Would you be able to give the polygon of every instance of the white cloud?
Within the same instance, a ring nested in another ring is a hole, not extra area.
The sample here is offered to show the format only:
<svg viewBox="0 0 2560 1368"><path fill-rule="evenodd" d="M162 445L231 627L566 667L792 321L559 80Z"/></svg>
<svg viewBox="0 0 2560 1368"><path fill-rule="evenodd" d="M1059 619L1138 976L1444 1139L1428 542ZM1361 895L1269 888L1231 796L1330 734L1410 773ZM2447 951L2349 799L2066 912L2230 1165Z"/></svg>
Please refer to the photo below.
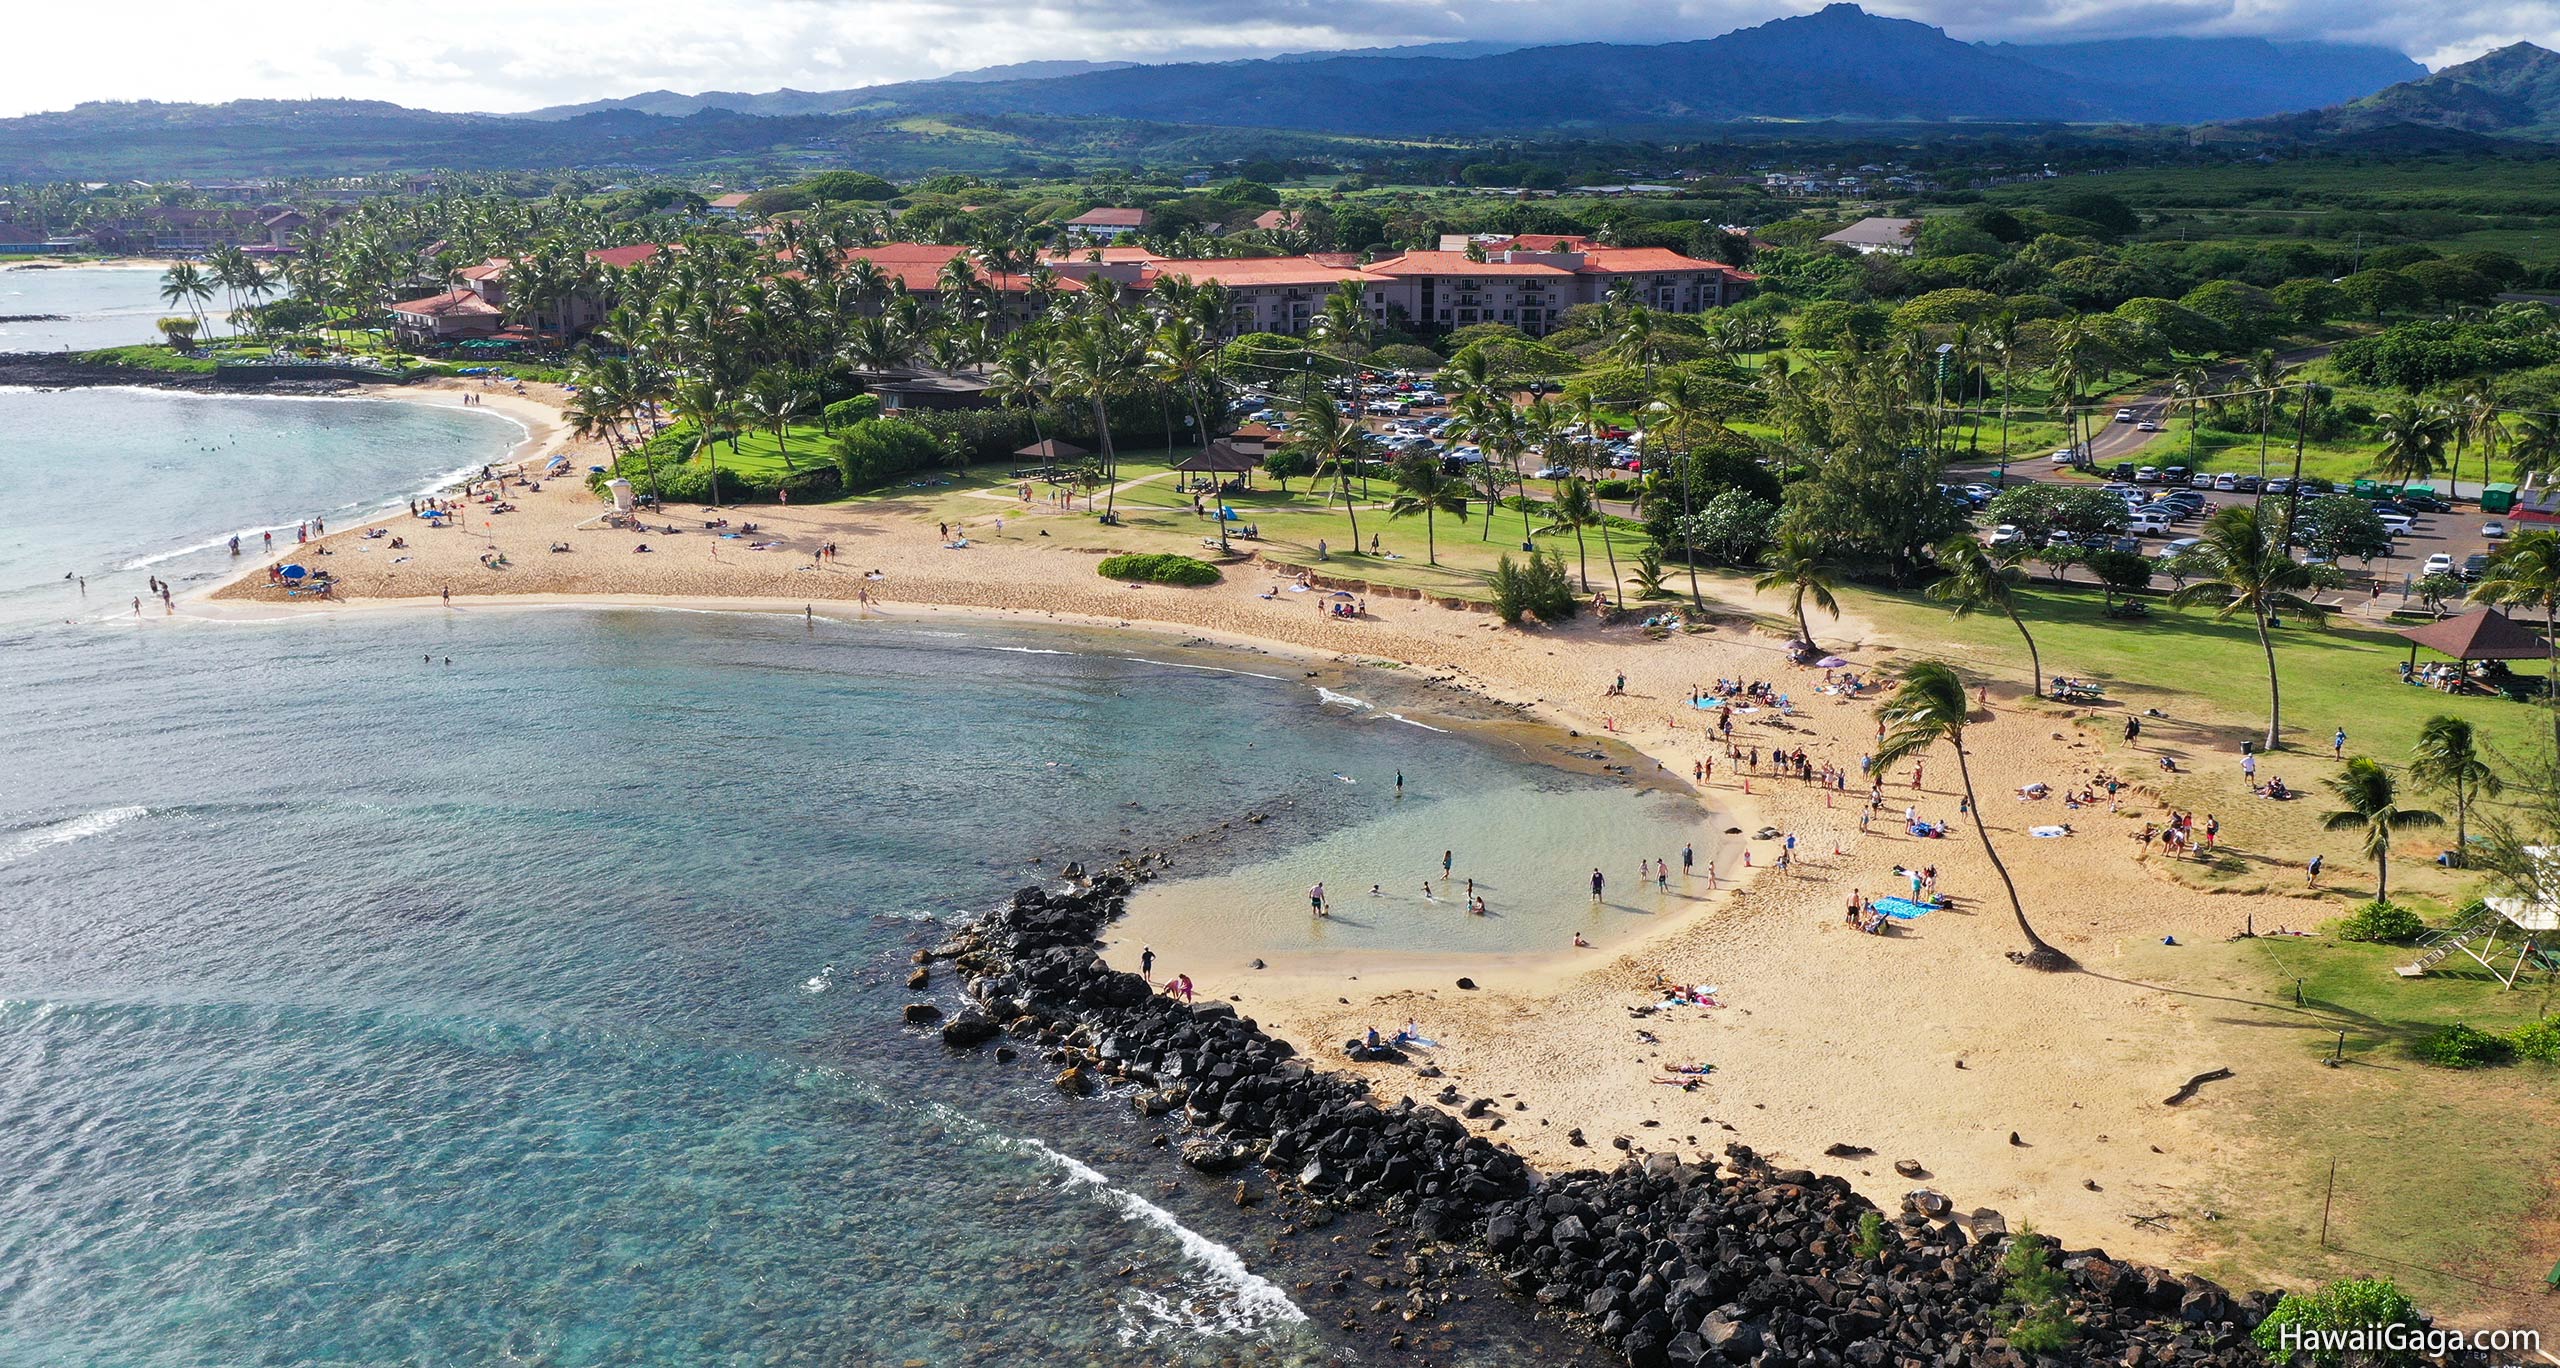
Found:
<svg viewBox="0 0 2560 1368"><path fill-rule="evenodd" d="M446 110L512 110L655 90L837 89L1038 58L1165 60L1464 39L1655 42L1701 36L1817 7L1815 0L1629 0L1609 5L1559 5L1550 0L514 0L264 0L253 23L230 21L194 0L125 0L111 18L56 6L10 18L11 79L0 87L0 115L57 109L90 99L370 98ZM1876 0L1871 9L1938 24L1962 38L2026 40L2150 33L2256 34L2380 41L2441 65L2520 38L2560 46L2560 0L2500 0L2465 8L2359 0Z"/></svg>

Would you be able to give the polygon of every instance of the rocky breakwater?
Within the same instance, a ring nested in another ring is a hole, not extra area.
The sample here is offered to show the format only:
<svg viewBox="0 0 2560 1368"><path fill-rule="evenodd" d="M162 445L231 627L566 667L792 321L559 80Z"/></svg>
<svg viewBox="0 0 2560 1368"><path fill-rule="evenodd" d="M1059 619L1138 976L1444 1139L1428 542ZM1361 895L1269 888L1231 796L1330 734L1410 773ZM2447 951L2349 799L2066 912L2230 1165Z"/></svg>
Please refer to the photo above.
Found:
<svg viewBox="0 0 2560 1368"><path fill-rule="evenodd" d="M0 385L44 389L120 386L200 393L343 394L359 388L362 382L351 376L315 367L225 367L218 371L166 371L83 360L78 353L0 353ZM394 383L392 376L379 376L377 382Z"/></svg>
<svg viewBox="0 0 2560 1368"><path fill-rule="evenodd" d="M1382 1212L1403 1222L1419 1241L1474 1264L1520 1295L1575 1322L1630 1365L2236 1365L2268 1362L2249 1334L2274 1306L2272 1293L2235 1295L2212 1283L2009 1232L1995 1212L1956 1213L1946 1196L1919 1188L1885 1214L1839 1178L1771 1166L1742 1145L1727 1147L1724 1163L1643 1152L1624 1138L1612 1142L1628 1156L1613 1170L1544 1174L1434 1105L1377 1103L1365 1081L1319 1070L1224 1003L1181 1004L1100 960L1096 941L1145 867L1133 866L1069 894L1032 888L930 953L960 973L970 1005L939 1024L946 1045L967 1050L1010 1037L1043 1051L1061 1089L1084 1095L1116 1090L1146 1116L1179 1116L1193 1132L1180 1148L1183 1162L1213 1174L1258 1167L1312 1204ZM2009 1342L2021 1313L2007 1256L2024 1239L2044 1246L2049 1307L2069 1328L2062 1348L2035 1354Z"/></svg>

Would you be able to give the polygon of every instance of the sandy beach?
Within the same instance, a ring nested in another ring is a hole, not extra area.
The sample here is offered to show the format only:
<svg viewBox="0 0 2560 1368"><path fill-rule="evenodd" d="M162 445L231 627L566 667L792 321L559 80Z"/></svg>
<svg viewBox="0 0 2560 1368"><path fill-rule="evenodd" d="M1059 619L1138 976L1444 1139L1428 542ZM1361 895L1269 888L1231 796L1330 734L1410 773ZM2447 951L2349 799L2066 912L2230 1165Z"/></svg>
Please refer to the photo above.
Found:
<svg viewBox="0 0 2560 1368"><path fill-rule="evenodd" d="M2038 928L2086 972L2040 975L2003 958L2023 943L1969 822L1943 840L1907 835L1902 814L1958 822L1956 766L1944 748L1885 777L1886 810L1861 834L1858 767L1875 734L1874 699L1818 693L1825 673L1789 665L1781 633L1738 624L1653 641L1630 625L1513 630L1489 614L1372 594L1360 619L1337 619L1252 561L1209 588L1124 587L1094 574L1094 556L1041 535L1063 515L990 497L953 550L920 500L727 510L734 541L702 529L703 511L674 508L641 533L606 528L581 480L508 488L509 513L476 503L458 528L393 518L406 549L348 528L294 554L339 576L338 602L292 601L294 612L477 611L488 605L687 603L890 620L987 614L1154 632L1293 656L1323 670L1392 664L1402 680L1516 707L1523 718L1623 743L1684 786L1700 761L1714 761L1696 820L1697 876L1672 875L1682 910L1607 949L1520 956L1465 971L1477 987L1458 988L1452 964L1363 963L1358 953L1182 964L1196 983L1328 1061L1360 1030L1420 1022L1446 1079L1418 1080L1409 1068L1364 1065L1384 1099L1432 1096L1444 1083L1499 1104L1471 1125L1550 1167L1608 1166L1614 1144L1712 1153L1737 1140L1787 1163L1843 1174L1887 1208L1921 1184L2081 1244L2180 1267L2225 1256L2207 1214L2234 1193L2262 1188L2281 1160L2248 1135L2237 1100L2315 1095L2326 1070L2291 1044L2255 1050L2241 1076L2177 1107L2164 1099L2250 1038L2291 1039L2304 1027L2242 1003L2153 986L2154 977L2244 926L2314 923L2327 913L2285 893L2205 894L2165 877L2132 837L2161 807L2141 786L2164 745L2190 767L2238 762L2192 740L2122 742L2118 715L2025 700L2015 681L1996 682L1967 739L1985 815ZM1736 764L1688 697L1721 677L1768 681L1796 706L1736 716L1736 746L1794 749L1850 773L1845 794ZM1933 866L1955 906L1868 936L1842 923L1848 899L1909 891L1896 867ZM528 424L527 462L564 452L579 474L596 456L568 442L551 391L489 392L487 406ZM1817 622L1817 636L1864 673L1917 651L1850 619ZM216 616L272 616L285 599L257 568L188 607ZM1177 883L1149 891L1109 952L1131 970L1144 936L1180 909ZM2110 769L2127 782L2122 811L2065 808L2061 795ZM1658 1008L1657 981L1713 987L1722 1006ZM458 403L462 382L398 392L405 402ZM1751 852L1748 871L1725 854L1718 891L1703 888L1703 862L1735 848ZM1771 869L1781 842L1752 836L1765 828L1797 837L1795 869ZM1592 852L1613 880L1631 878L1635 851ZM2284 1271L2222 1262L2214 1271L2244 1282ZM2029 829L2068 824L2075 834L2039 839ZM2015 796L2040 781L2053 797Z"/></svg>

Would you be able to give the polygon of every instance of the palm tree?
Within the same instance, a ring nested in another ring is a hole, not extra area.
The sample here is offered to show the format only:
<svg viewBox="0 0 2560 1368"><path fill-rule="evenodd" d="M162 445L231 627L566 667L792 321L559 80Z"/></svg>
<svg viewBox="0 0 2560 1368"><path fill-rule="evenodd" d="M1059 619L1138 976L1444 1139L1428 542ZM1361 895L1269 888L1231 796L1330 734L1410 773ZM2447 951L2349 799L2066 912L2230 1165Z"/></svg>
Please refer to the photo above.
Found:
<svg viewBox="0 0 2560 1368"><path fill-rule="evenodd" d="M1555 531L1570 529L1576 537L1580 579L1585 593L1590 592L1585 529L1603 526L1604 520L1597 508L1591 485L1580 478L1569 476L1559 483L1548 513L1548 528Z"/></svg>
<svg viewBox="0 0 2560 1368"><path fill-rule="evenodd" d="M1974 534L1967 532L1952 537L1937 548L1937 562L1948 574L1927 589L1928 597L1951 605L1954 616L1961 618L1982 611L1996 611L2007 617L2020 632L2030 653L2031 688L2036 698L2042 698L2039 651L2019 612L2014 589L2020 571L1997 560Z"/></svg>
<svg viewBox="0 0 2560 1368"><path fill-rule="evenodd" d="M1466 500L1462 484L1447 475L1437 455L1419 451L1398 462L1393 473L1401 492L1388 503L1388 518L1400 519L1419 514L1426 518L1427 563L1436 566L1436 513L1444 510L1455 513L1463 523L1466 516Z"/></svg>
<svg viewBox="0 0 2560 1368"><path fill-rule="evenodd" d="M158 293L163 301L173 307L184 307L198 321L198 332L202 330L203 317L201 303L212 295L213 287L195 264L183 261L174 264L164 273Z"/></svg>
<svg viewBox="0 0 2560 1368"><path fill-rule="evenodd" d="M757 375L750 383L746 394L748 410L776 436L778 449L787 471L796 473L796 466L788 453L787 430L790 423L801 413L809 398L809 390L797 377L786 372L767 371Z"/></svg>
<svg viewBox="0 0 2560 1368"><path fill-rule="evenodd" d="M2376 901L2387 900L2389 850L2395 831L2439 828L2444 824L2441 815L2429 810L2397 808L2397 784L2388 770L2370 757L2358 756L2348 760L2342 772L2324 781L2324 785L2345 806L2323 814L2323 826L2330 831L2363 831L2363 853L2375 863L2377 876Z"/></svg>
<svg viewBox="0 0 2560 1368"><path fill-rule="evenodd" d="M2547 648L2547 701L2554 710L2554 745L2560 745L2560 633L2554 630L2560 619L2560 532L2537 530L2515 536L2494 557L2470 597L2485 604L2541 607L2544 617Z"/></svg>
<svg viewBox="0 0 2560 1368"><path fill-rule="evenodd" d="M1838 567L1813 538L1799 531L1784 530L1763 558L1764 572L1753 582L1756 592L1788 591L1791 609L1799 621L1800 639L1810 645L1813 639L1806 610L1807 599L1836 619L1840 610L1834 591L1838 585Z"/></svg>
<svg viewBox="0 0 2560 1368"><path fill-rule="evenodd" d="M1935 661L1922 661L1913 666L1879 712L1887 730L1872 763L1877 773L1944 740L1953 748L1969 814L1986 851L2006 890L2018 928L2031 949L2016 959L2031 968L2057 972L2076 967L2070 957L2042 940L2026 918L2014 881L1991 841L1971 781L1964 743L1964 729L1969 719L1965 684L1949 666Z"/></svg>
<svg viewBox="0 0 2560 1368"><path fill-rule="evenodd" d="M2449 478L2448 498L2458 496L2459 454L2461 448L2476 444L2482 455L2482 485L2489 483L2498 447L2510 437L2494 391L2486 382L2475 381L2465 389L2457 404L2457 459Z"/></svg>
<svg viewBox="0 0 2560 1368"><path fill-rule="evenodd" d="M714 382L706 380L687 380L677 385L672 400L672 407L680 420L691 423L695 430L695 457L708 459L709 470L708 507L720 507L716 459L716 443L733 427L736 405L729 391Z"/></svg>
<svg viewBox="0 0 2560 1368"><path fill-rule="evenodd" d="M1106 519L1116 518L1116 454L1110 430L1106 403L1127 388L1134 371L1126 328L1116 313L1107 308L1097 308L1066 331L1053 362L1062 388L1087 399L1094 422L1106 481Z"/></svg>
<svg viewBox="0 0 2560 1368"><path fill-rule="evenodd" d="M2422 785L2450 793L2455 801L2456 843L2452 858L2456 866L2466 863L2468 807L2480 797L2495 797L2503 791L2504 783L2486 759L2471 721L2450 715L2436 715L2424 723L2416 745L2410 773Z"/></svg>
<svg viewBox="0 0 2560 1368"><path fill-rule="evenodd" d="M1002 408L1022 408L1029 417L1037 443L1047 441L1039 423L1039 410L1049 399L1050 387L1045 361L1035 343L1019 335L1007 341L988 376L990 397Z"/></svg>
<svg viewBox="0 0 2560 1368"><path fill-rule="evenodd" d="M2454 426L2449 415L2439 408L2421 406L2413 402L2377 416L2377 431L2382 443L2377 464L2382 474L2400 484L2425 480L2432 476L2441 462Z"/></svg>
<svg viewBox="0 0 2560 1368"><path fill-rule="evenodd" d="M2283 612L2319 619L2328 611L2302 594L2320 583L2317 571L2293 560L2285 547L2284 520L2263 518L2257 505L2232 505L2221 510L2206 522L2197 545L2187 553L2199 578L2173 592L2168 601L2179 608L2197 602L2218 602L2217 617L2225 620L2245 610L2250 616L2266 659L2271 703L2263 748L2274 751L2280 744L2280 687L2270 625Z"/></svg>
<svg viewBox="0 0 2560 1368"><path fill-rule="evenodd" d="M2549 476L2555 469L2560 469L2560 417L2539 413L2517 415L2508 438L2508 452L2517 481L2522 484L2531 475Z"/></svg>
<svg viewBox="0 0 2560 1368"><path fill-rule="evenodd" d="M1309 376L1301 384L1292 418L1296 442L1312 460L1315 471L1324 472L1329 469L1351 525L1350 555L1360 554L1362 548L1357 527L1357 503L1352 485L1356 468L1374 446L1374 440L1358 422L1341 414L1320 382Z"/></svg>

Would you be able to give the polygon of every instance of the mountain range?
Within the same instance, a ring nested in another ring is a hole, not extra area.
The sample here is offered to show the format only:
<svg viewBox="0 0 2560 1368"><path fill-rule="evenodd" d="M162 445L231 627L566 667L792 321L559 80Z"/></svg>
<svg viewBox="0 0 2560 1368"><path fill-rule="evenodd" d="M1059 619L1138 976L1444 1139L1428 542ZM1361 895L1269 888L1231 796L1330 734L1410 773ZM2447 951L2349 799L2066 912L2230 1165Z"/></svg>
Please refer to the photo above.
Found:
<svg viewBox="0 0 2560 1368"><path fill-rule="evenodd" d="M440 113L363 100L240 101L229 104L101 103L0 121L0 180L343 174L380 170L605 168L763 170L846 165L899 177L943 169L1006 173L1064 158L1195 165L1248 156L1371 157L1384 139L1463 147L1498 140L1771 136L1855 126L2181 125L2223 142L2319 141L2430 151L2508 140L2560 141L2560 56L2524 43L2433 74L2398 52L2373 46L2244 38L2151 38L2041 45L1964 43L1933 27L1840 5L1694 42L1513 47L1487 41L1187 64L1038 61L846 91L651 93L508 115Z"/></svg>
<svg viewBox="0 0 2560 1368"><path fill-rule="evenodd" d="M681 115L712 107L759 115L869 113L1094 116L1372 136L1422 136L1457 132L1505 135L1763 120L1825 120L2186 123L2236 120L2334 104L2427 74L2415 61L2386 47L2254 39L2162 38L2039 46L1967 44L1922 23L1873 15L1843 3L1709 39L1656 45L1590 44L1524 47L1472 42L1223 62L1177 63L1043 74L996 69L953 77L826 92L652 94L537 111L525 117L550 118L616 108Z"/></svg>

